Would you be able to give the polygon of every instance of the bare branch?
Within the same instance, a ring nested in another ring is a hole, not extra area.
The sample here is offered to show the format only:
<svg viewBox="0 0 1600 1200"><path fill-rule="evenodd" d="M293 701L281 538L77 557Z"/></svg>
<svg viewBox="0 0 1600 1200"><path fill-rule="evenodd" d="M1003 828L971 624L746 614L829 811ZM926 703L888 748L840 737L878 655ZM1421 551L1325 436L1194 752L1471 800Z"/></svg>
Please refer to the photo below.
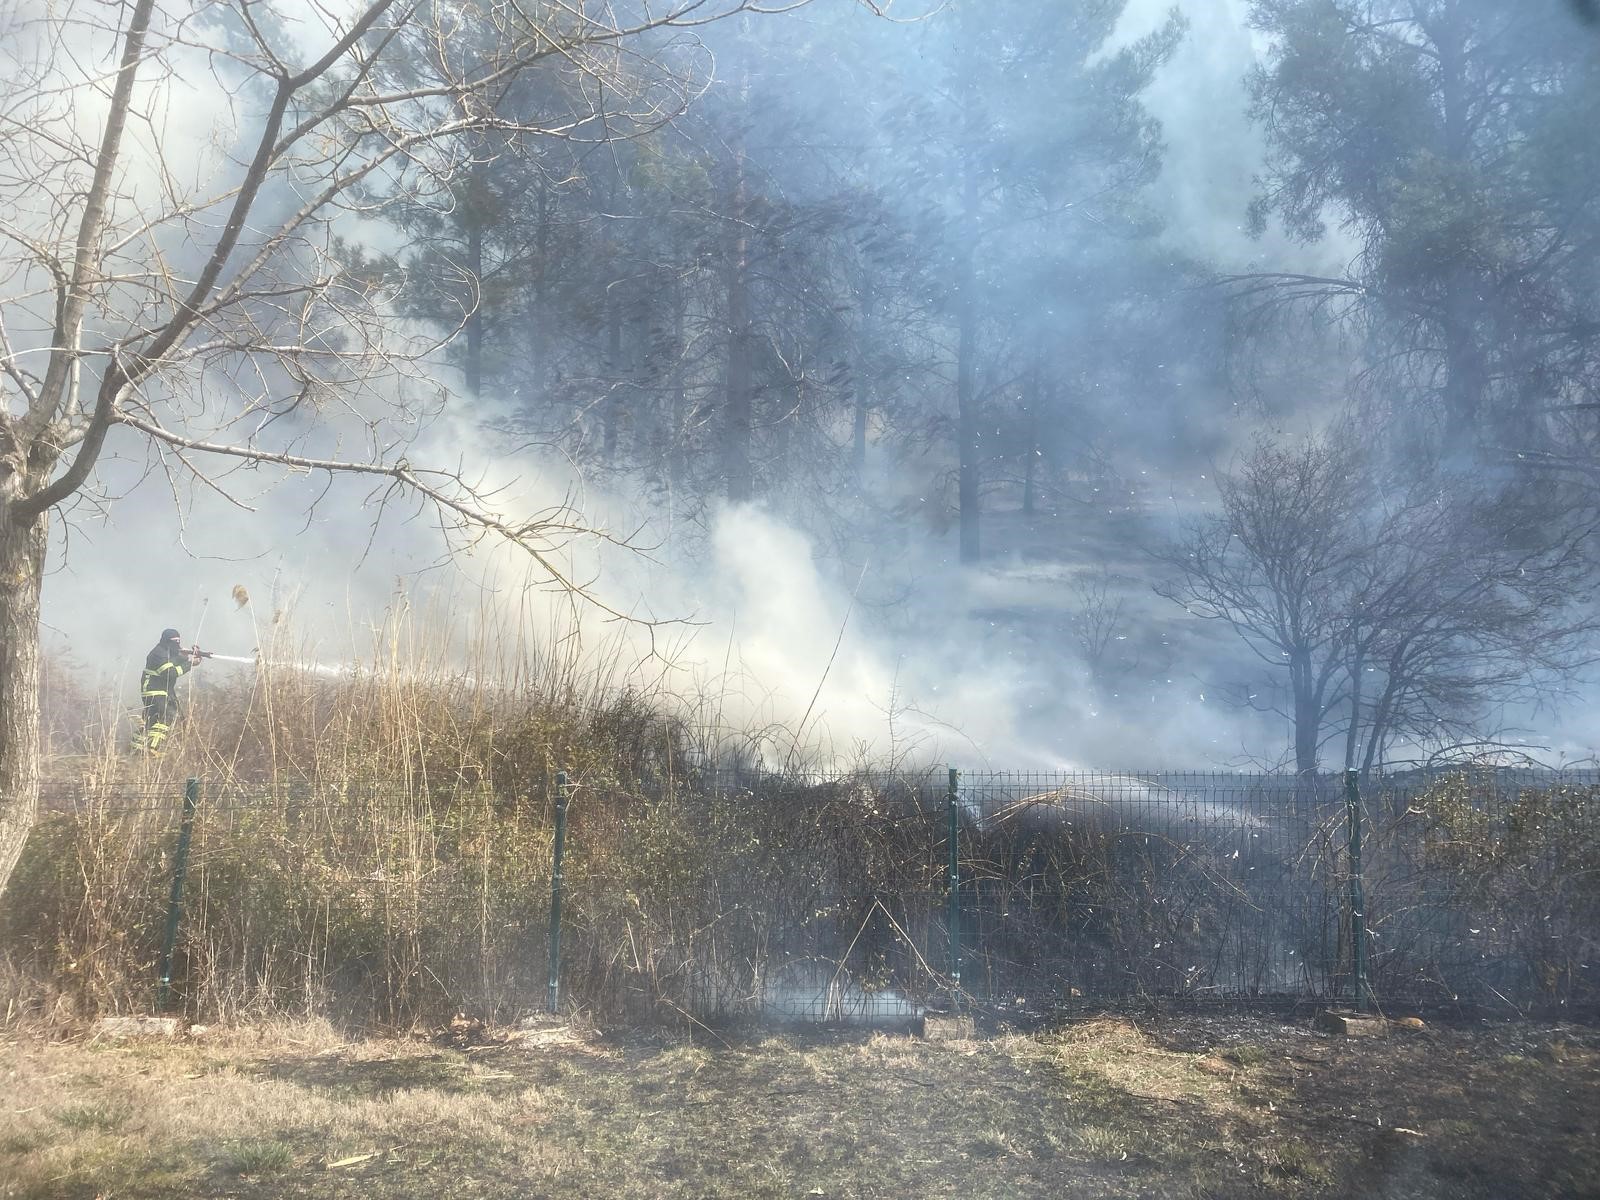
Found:
<svg viewBox="0 0 1600 1200"><path fill-rule="evenodd" d="M422 498L460 525L473 538L491 532L529 555L554 584L589 602L616 619L642 624L660 624L613 609L594 595L591 582L580 582L551 558L563 540L586 536L617 545L625 544L604 531L581 522L567 509L543 513L525 521L512 521L486 506L487 497L467 482L459 471L419 467L402 458L392 462L363 462L307 456L189 438L132 413L119 412L115 422L137 429L164 444L183 450L239 459L296 470L384 478Z"/></svg>

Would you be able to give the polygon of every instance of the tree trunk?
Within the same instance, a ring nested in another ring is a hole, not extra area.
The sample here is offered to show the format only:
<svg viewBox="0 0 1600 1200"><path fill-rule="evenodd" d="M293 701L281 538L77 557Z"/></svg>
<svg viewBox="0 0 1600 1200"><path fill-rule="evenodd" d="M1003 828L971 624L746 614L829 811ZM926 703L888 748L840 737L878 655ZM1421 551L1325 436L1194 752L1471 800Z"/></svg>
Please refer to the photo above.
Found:
<svg viewBox="0 0 1600 1200"><path fill-rule="evenodd" d="M979 494L980 427L976 389L976 349L979 312L976 287L977 184L975 170L970 163L965 167L963 243L959 248L957 376L958 440L958 498L961 563L976 563L980 557Z"/></svg>
<svg viewBox="0 0 1600 1200"><path fill-rule="evenodd" d="M1371 776L1375 765L1380 765L1380 757L1390 736L1390 729L1405 678L1405 665L1409 644L1409 640L1401 642L1399 648L1391 654L1386 665L1385 687L1371 709L1365 753L1361 768L1363 782Z"/></svg>
<svg viewBox="0 0 1600 1200"><path fill-rule="evenodd" d="M736 502L749 501L753 493L751 442L753 427L753 375L751 358L745 165L742 147L735 152L728 218L729 242L727 253L727 298L728 344L726 366L722 456L727 499Z"/></svg>
<svg viewBox="0 0 1600 1200"><path fill-rule="evenodd" d="M1485 357L1480 347L1481 302L1479 293L1483 285L1467 256L1466 246L1453 249L1455 260L1446 265L1444 297L1440 317L1445 365L1443 388L1444 447L1447 457L1463 459L1470 455L1478 441L1487 375ZM1454 7L1443 13L1431 31L1438 55L1443 125L1442 158L1454 167L1457 183L1472 173L1471 129L1466 76L1466 31Z"/></svg>
<svg viewBox="0 0 1600 1200"><path fill-rule="evenodd" d="M623 386L622 345L622 283L614 266L612 284L605 289L606 348L605 353L605 377L603 384L606 393L602 406L603 438L603 460L607 466L615 466L619 447Z"/></svg>
<svg viewBox="0 0 1600 1200"><path fill-rule="evenodd" d="M865 483L867 440L869 424L869 399L861 380L857 380L855 387L852 438L851 466L853 479L858 493L864 491Z"/></svg>
<svg viewBox="0 0 1600 1200"><path fill-rule="evenodd" d="M1030 415L1029 422L1029 437L1024 460L1024 472L1022 506L1022 514L1030 519L1036 515L1036 465L1037 459L1036 440L1036 432L1033 427L1034 422Z"/></svg>
<svg viewBox="0 0 1600 1200"><path fill-rule="evenodd" d="M1292 659L1290 671L1293 708L1295 767L1297 775L1308 779L1316 773L1322 712L1320 699L1313 684L1313 674L1308 656L1296 652Z"/></svg>
<svg viewBox="0 0 1600 1200"><path fill-rule="evenodd" d="M1476 291L1479 285L1468 266L1456 266L1449 274L1442 321L1445 364L1445 377L1443 387L1444 429L1443 443L1447 457L1463 460L1470 456L1478 440L1485 388L1486 370L1479 340Z"/></svg>
<svg viewBox="0 0 1600 1200"><path fill-rule="evenodd" d="M686 301L681 289L673 291L673 335L672 348L673 360L669 387L670 405L668 436L668 478L673 496L683 487L688 471L688 439L686 427L689 416L686 355L687 351Z"/></svg>
<svg viewBox="0 0 1600 1200"><path fill-rule="evenodd" d="M1315 706L1297 697L1295 705L1295 754L1297 775L1305 776L1315 774L1318 765L1319 715L1315 711Z"/></svg>
<svg viewBox="0 0 1600 1200"><path fill-rule="evenodd" d="M467 248L468 265L477 293L474 306L465 323L465 362L464 367L465 383L468 394L476 400L481 394L483 326L483 230L480 214L469 213L468 241Z"/></svg>
<svg viewBox="0 0 1600 1200"><path fill-rule="evenodd" d="M851 462L853 478L858 495L864 490L867 448L872 392L872 374L870 360L864 348L872 343L872 318L875 300L872 275L870 271L860 280L858 307L859 324L856 359L852 382L853 390L853 417Z"/></svg>
<svg viewBox="0 0 1600 1200"><path fill-rule="evenodd" d="M49 509L65 495L48 498L38 514L19 520L16 506L27 497L36 503L56 488L75 492L102 446L106 425L90 426L64 476L51 481L58 455L48 432L27 446L18 439L9 420L0 420L0 892L9 882L37 816L40 783L39 704L39 605L48 536ZM56 312L52 348L38 397L27 406L31 414L66 415L76 400L82 325L93 289L88 281L100 271L101 239L135 81L155 0L136 0L131 11L106 123L77 234L69 287ZM101 377L98 398L114 405L126 376L115 360ZM151 345L165 349L159 334Z"/></svg>
<svg viewBox="0 0 1600 1200"><path fill-rule="evenodd" d="M1032 518L1036 511L1036 476L1038 463L1041 456L1039 450L1039 409L1041 405L1041 366L1042 352L1036 337L1032 363L1028 377L1024 418L1026 436L1023 454L1024 462L1024 479L1022 509L1024 516Z"/></svg>
<svg viewBox="0 0 1600 1200"><path fill-rule="evenodd" d="M0 890L9 881L36 817L40 782L39 743L39 603L49 519L43 515L23 525L10 520L8 499L22 494L21 474L0 478Z"/></svg>
<svg viewBox="0 0 1600 1200"><path fill-rule="evenodd" d="M530 317L530 340L533 356L532 377L537 403L547 402L546 390L549 382L550 341L545 327L550 266L551 219L548 184L541 171L538 191L535 257Z"/></svg>

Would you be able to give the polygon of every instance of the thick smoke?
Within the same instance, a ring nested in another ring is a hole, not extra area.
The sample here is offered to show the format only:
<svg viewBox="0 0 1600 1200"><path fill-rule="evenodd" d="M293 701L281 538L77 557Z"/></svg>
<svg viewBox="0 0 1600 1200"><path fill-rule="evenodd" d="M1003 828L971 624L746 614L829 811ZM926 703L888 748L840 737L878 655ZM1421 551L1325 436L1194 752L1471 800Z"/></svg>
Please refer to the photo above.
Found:
<svg viewBox="0 0 1600 1200"><path fill-rule="evenodd" d="M353 481L295 477L271 487L248 471L225 480L238 505L174 470L150 472L144 457L107 464L104 488L119 498L103 519L81 507L56 528L43 608L48 646L133 701L137 665L163 625L222 653L250 656L276 612L287 612L307 637L306 657L331 664L356 662L401 594L417 613L472 613L459 627L423 627L421 635L449 649L483 633L473 622L505 620L540 638L574 619L593 631L597 657L627 647L627 679L654 679L665 693L716 702L723 721L788 730L767 752L813 762L904 755L999 768L1198 766L1277 762L1284 742L1281 720L1224 703L1219 691L1242 654L1221 632L1195 624L1151 594L1147 548L1211 498L1208 476L1256 428L1246 413L1207 431L1209 452L1175 464L1159 430L1129 450L1130 492L1083 511L1082 524L1115 548L1105 552L1087 532L1079 549L1045 565L1020 549L974 569L957 567L953 531L905 518L895 557L842 568L777 507L723 506L694 554L670 544L648 554L578 542L573 567L613 609L665 625L619 622L544 588L516 551L486 549L452 562L428 515L394 507L375 528L369 488ZM1306 250L1270 230L1262 241L1247 237L1244 213L1263 151L1246 118L1242 77L1260 50L1243 20L1243 0L1189 0L1190 34L1146 96L1164 126L1168 157L1151 194L1166 222L1165 244L1233 269L1264 260L1310 270L1349 255L1337 241ZM417 433L414 454L479 464L507 511L537 511L579 495L585 515L649 548L667 533L651 498L593 486L563 460L508 453L481 430L485 411L455 404ZM201 176L222 162L232 111L206 73L195 70L164 108L163 144L198 147L184 170ZM1097 677L1075 634L1083 592L1111 555L1111 595L1124 603L1114 643L1130 665L1114 684ZM1134 0L1121 31L1130 40L1156 26L1169 6L1161 0ZM1574 754L1600 736L1593 720L1553 734ZM320 436L331 447L359 427L335 423ZM890 485L910 495L922 484L908 472ZM241 609L229 597L241 585L253 599ZM349 226L383 238L393 232L365 223ZM140 452L114 432L112 449Z"/></svg>
<svg viewBox="0 0 1600 1200"><path fill-rule="evenodd" d="M1249 749L1251 735L1192 679L1164 676L1136 692L1102 695L1063 631L1058 641L1007 615L1020 596L1051 603L1062 581L1017 570L961 571L943 538L922 536L909 555L916 574L891 581L870 561L850 586L820 562L808 537L760 505L726 506L717 512L702 560L665 566L660 553L578 541L568 562L605 604L638 620L632 625L547 587L519 550L487 547L452 561L429 517L397 508L380 519L363 505L370 490L349 480L293 479L240 497L256 511L245 513L191 482L174 496L163 480L145 479L103 521L81 522L57 546L45 613L51 647L132 700L137 668L157 631L169 623L218 654L250 656L270 637L275 616L292 622L304 661L336 666L370 662L376 628L403 606L415 614L411 636L427 643L430 656L464 654L474 639L551 639L581 628L596 671L685 700L730 728L783 730L764 749L778 760L832 765L895 756L1015 769L1132 765L1159 747L1168 762L1226 761ZM485 447L473 454L509 511L532 511L581 495L583 511L600 527L631 531L638 548L658 544L644 503L588 488L561 462L496 457ZM414 448L418 461L472 437L472 425L446 416ZM870 589L904 594L891 620L861 599ZM231 598L237 586L251 598L242 609ZM207 673L247 669L211 663ZM1138 619L1170 624L1152 610ZM613 670L620 646L628 666Z"/></svg>

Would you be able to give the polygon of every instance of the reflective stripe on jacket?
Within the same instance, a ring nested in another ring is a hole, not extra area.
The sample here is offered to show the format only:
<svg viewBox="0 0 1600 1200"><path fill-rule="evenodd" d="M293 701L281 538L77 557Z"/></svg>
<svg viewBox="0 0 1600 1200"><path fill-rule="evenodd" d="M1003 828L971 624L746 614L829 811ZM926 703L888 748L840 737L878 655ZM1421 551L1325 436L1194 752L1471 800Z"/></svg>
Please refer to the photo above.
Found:
<svg viewBox="0 0 1600 1200"><path fill-rule="evenodd" d="M176 679L188 670L190 664L177 643L162 642L152 649L147 657L141 680L141 694L146 697L171 695Z"/></svg>

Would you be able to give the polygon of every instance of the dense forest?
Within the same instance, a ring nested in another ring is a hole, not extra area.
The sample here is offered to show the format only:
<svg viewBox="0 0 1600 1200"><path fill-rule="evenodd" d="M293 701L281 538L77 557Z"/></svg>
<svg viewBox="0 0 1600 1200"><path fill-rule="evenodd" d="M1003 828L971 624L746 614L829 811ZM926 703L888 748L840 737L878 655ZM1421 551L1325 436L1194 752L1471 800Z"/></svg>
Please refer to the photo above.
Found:
<svg viewBox="0 0 1600 1200"><path fill-rule="evenodd" d="M1255 56L1234 113L1182 120L1182 135L1258 154L1233 216L1258 238L1248 260L1216 261L1214 237L1175 216L1171 139L1145 98L1189 40L1218 37L1222 17L1169 15L1135 36L1119 3L952 5L906 24L840 5L716 28L705 95L679 119L620 137L485 146L447 191L390 211L403 246L370 266L405 278L407 312L459 332L448 354L496 432L549 446L665 517L685 555L725 502L755 501L806 533L823 569L850 585L870 562L863 598L891 622L903 591L928 587L953 560L1003 581L987 609L1034 656L1064 663L1040 689L1095 688L1107 703L1183 672L1222 702L1286 717L1293 766L1359 765L1517 740L1539 700L1558 697L1594 652L1590 581L1600 316L1600 74L1574 13L1554 3L1515 10L1469 0L1257 0L1245 12ZM499 102L592 115L591 96L558 75L533 75ZM613 85L618 121L633 121L650 83L625 71ZM1193 627L1206 620L1239 636L1207 639Z"/></svg>

